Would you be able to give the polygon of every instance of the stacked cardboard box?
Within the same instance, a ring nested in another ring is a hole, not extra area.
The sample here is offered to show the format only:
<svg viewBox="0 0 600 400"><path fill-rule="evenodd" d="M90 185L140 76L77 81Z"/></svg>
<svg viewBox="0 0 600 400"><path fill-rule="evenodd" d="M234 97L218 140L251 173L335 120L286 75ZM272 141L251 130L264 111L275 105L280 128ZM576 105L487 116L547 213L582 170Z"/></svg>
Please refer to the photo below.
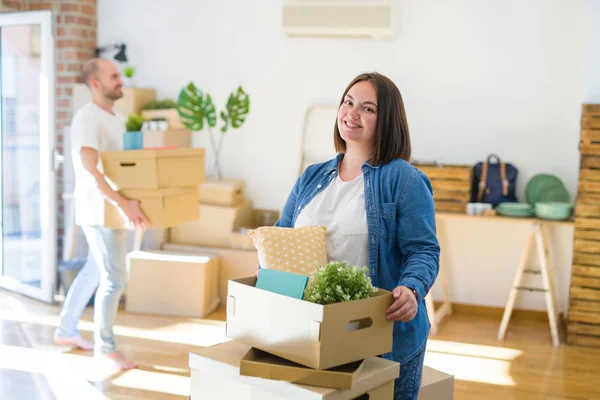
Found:
<svg viewBox="0 0 600 400"><path fill-rule="evenodd" d="M571 282L567 334L567 343L593 347L600 347L600 171L600 104L584 104L582 110L580 151L581 155L577 202L575 206L575 222L574 251Z"/></svg>
<svg viewBox="0 0 600 400"><path fill-rule="evenodd" d="M126 311L131 312L164 315L204 318L216 310L220 303L218 292L218 283L220 262L219 257L212 255L197 255L174 252L158 251L135 251L127 254L127 265L129 273L126 301Z"/></svg>
<svg viewBox="0 0 600 400"><path fill-rule="evenodd" d="M207 182L200 185L198 189L199 202L196 206L199 211L199 218L191 222L176 226L171 229L170 240L175 243L211 247L232 248L232 233L253 225L254 216L251 201L245 198L243 182L239 180L224 180L217 182Z"/></svg>
<svg viewBox="0 0 600 400"><path fill-rule="evenodd" d="M152 224L152 228L166 228L198 219L198 194L197 189L198 185L205 181L204 156L204 149L173 149L171 150L139 150L102 153L103 172L112 186L126 197L140 201L141 208ZM126 229L131 228L127 220L121 211L108 202L105 202L104 213L104 226L115 229Z"/></svg>
<svg viewBox="0 0 600 400"><path fill-rule="evenodd" d="M230 280L227 301L227 315L226 334L232 341L190 354L192 389L191 400L205 398L274 399L302 398L310 399L346 399L367 398L376 400L393 398L394 380L400 375L400 367L398 363L377 357L392 350L392 335L393 323L385 318L385 310L393 300L390 292L381 290L368 299L323 306L255 288L256 277ZM453 399L453 378L438 371L425 368L423 381L434 397L419 397L425 399Z"/></svg>
<svg viewBox="0 0 600 400"><path fill-rule="evenodd" d="M189 129L181 128L170 128L164 131L156 130L143 130L143 146L148 149L166 147L187 148L191 147L191 132Z"/></svg>

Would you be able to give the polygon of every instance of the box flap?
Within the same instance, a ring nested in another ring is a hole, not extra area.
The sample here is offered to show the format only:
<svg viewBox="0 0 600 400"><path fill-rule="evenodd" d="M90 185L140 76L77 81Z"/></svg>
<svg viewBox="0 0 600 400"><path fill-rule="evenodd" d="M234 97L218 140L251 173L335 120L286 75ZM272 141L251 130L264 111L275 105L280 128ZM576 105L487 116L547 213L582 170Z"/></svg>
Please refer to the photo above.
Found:
<svg viewBox="0 0 600 400"><path fill-rule="evenodd" d="M110 161L117 160L121 161L126 160L135 160L155 158L177 157L188 156L204 156L205 152L205 148L180 148L176 149L154 149L132 150L120 151L102 152L101 157L103 161Z"/></svg>
<svg viewBox="0 0 600 400"><path fill-rule="evenodd" d="M240 374L246 376L260 377L265 379L278 380L295 383L321 387L341 389L351 389L361 370L364 364L364 360L351 363L327 370L318 370L312 369L254 348L251 348L242 359L240 365Z"/></svg>
<svg viewBox="0 0 600 400"><path fill-rule="evenodd" d="M382 358L375 357L367 358L351 390L343 390L296 384L283 381L277 381L239 375L239 369L241 360L251 347L236 341L230 341L214 346L200 349L190 354L189 365L191 369L218 376L281 396L291 400L348 400L353 399L398 377L399 373L399 364Z"/></svg>

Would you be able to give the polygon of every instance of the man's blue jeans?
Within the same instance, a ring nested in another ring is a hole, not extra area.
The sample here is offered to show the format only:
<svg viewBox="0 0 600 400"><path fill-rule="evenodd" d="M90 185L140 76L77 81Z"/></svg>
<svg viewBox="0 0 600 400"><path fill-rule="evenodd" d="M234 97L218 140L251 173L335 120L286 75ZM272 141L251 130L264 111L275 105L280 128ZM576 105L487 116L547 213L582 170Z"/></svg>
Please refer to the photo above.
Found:
<svg viewBox="0 0 600 400"><path fill-rule="evenodd" d="M97 286L94 308L94 350L96 354L108 354L115 350L113 327L121 295L125 289L127 280L126 261L126 230L115 230L97 226L82 226L89 247L90 257L72 284L66 297L61 314L60 323L55 334L61 337L73 337L78 335L77 325L83 311Z"/></svg>

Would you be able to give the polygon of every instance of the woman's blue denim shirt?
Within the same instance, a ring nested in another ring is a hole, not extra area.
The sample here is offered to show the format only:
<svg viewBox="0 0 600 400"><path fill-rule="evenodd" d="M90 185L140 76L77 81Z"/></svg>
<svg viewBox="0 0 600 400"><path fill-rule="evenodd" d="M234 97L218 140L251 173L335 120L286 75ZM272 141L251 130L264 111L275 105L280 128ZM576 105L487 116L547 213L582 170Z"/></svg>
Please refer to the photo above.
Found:
<svg viewBox="0 0 600 400"><path fill-rule="evenodd" d="M427 315L424 299L438 275L440 249L436 234L436 221L430 181L422 172L404 160L397 159L385 165L373 166L366 163L361 167L364 178L365 204L368 228L368 252L370 276L374 286L390 291L399 286L405 286L417 290L420 299L418 312L415 318L407 323L395 321L393 331L394 339L392 358L396 361L402 363L413 357L424 345L428 336L430 325ZM283 209L281 218L274 226L287 227L294 227L296 219L305 206L337 176L339 163L343 156L341 152L336 158L326 162L309 166L296 182Z"/></svg>

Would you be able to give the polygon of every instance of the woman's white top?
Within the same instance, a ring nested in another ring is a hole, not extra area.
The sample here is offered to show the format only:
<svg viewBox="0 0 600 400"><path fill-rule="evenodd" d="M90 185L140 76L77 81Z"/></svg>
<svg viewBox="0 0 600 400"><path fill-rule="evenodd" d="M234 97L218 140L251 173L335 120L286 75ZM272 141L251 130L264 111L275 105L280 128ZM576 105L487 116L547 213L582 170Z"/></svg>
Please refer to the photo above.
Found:
<svg viewBox="0 0 600 400"><path fill-rule="evenodd" d="M327 227L327 253L329 261L346 261L353 265L368 266L368 228L366 215L364 191L364 178L362 174L350 181L345 182L341 180L338 174L332 182L311 200L305 207L298 216L295 223L295 227L321 225Z"/></svg>

